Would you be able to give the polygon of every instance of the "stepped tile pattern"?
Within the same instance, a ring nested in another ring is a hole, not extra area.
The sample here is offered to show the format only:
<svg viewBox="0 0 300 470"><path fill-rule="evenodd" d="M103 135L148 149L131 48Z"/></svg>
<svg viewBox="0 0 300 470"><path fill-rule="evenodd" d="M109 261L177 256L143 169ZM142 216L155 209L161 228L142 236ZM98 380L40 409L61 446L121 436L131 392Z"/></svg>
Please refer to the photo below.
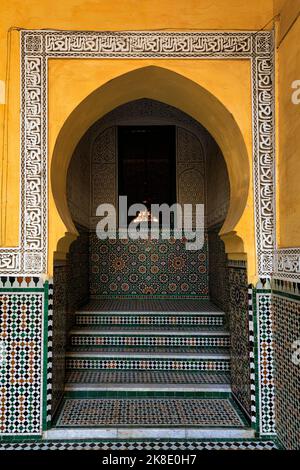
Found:
<svg viewBox="0 0 300 470"><path fill-rule="evenodd" d="M224 325L225 313L207 300L128 300L95 300L76 313L74 326L70 333L66 358L66 396L59 413L56 424L60 427L111 426L207 426L244 428L245 424L236 405L230 398L230 336Z"/></svg>

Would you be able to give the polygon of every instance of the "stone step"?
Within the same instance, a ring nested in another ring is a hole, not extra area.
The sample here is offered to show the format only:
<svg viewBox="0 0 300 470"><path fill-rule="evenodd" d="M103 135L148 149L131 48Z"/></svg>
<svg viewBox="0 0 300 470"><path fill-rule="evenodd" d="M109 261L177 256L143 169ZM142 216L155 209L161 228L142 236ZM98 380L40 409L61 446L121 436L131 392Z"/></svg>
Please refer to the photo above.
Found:
<svg viewBox="0 0 300 470"><path fill-rule="evenodd" d="M65 390L68 395L77 397L81 396L104 397L108 396L125 397L133 396L136 397L158 397L192 397L200 396L211 397L227 397L231 396L231 392L230 377L228 373L220 372L205 372L165 371L121 371L107 370L101 371L85 370L79 371L67 371Z"/></svg>
<svg viewBox="0 0 300 470"><path fill-rule="evenodd" d="M107 428L114 427L127 427L157 428L167 426L171 428L199 428L214 427L232 429L244 429L248 424L234 401L230 398L177 398L173 397L159 398L80 398L66 397L57 418L56 427L101 427Z"/></svg>
<svg viewBox="0 0 300 470"><path fill-rule="evenodd" d="M162 384L149 384L145 385L143 382L131 384L125 383L120 384L92 383L88 384L84 383L66 383L65 388L65 392L74 392L78 397L77 393L82 392L84 396L89 392L97 393L97 396L105 395L109 392L114 393L127 395L133 391L135 396L143 396L148 392L157 395L162 394L165 396L169 393L172 397L178 394L182 395L182 393L191 394L202 394L206 396L212 395L216 396L227 395L231 394L231 388L230 384L210 384L206 383L198 384L168 384L170 383Z"/></svg>
<svg viewBox="0 0 300 470"><path fill-rule="evenodd" d="M60 442L67 442L67 447L75 450L81 447L88 448L82 440L90 441L95 440L91 444L90 449L98 449L102 450L109 438L115 446L117 450L122 450L122 445L121 440L126 441L123 450L130 450L132 444L132 449L136 450L133 439L139 440L140 446L140 451L146 449L151 450L155 449L160 450L159 443L164 443L166 439L174 443L172 449L176 452L181 449L191 453L196 446L211 450L217 449L224 450L254 450L258 449L263 450L272 450L277 449L277 445L269 440L261 441L255 440L255 430L246 426L242 428L234 428L230 427L226 428L217 426L193 427L186 426L178 427L160 426L162 427L139 427L135 426L125 427L91 427L87 426L83 427L75 427L71 425L67 427L55 427L43 433L43 438L47 441L56 443L49 446L57 445L58 451L62 446ZM114 447L109 441L106 450L111 451ZM25 446L29 447L31 443L23 444L22 450ZM150 441L149 448L146 446Z"/></svg>
<svg viewBox="0 0 300 470"><path fill-rule="evenodd" d="M163 326L224 326L225 314L222 312L214 312L208 313L202 312L198 313L190 312L150 312L146 313L132 312L77 312L75 316L75 324L79 326L88 325L149 325L150 327Z"/></svg>
<svg viewBox="0 0 300 470"><path fill-rule="evenodd" d="M119 351L126 353L131 351L140 352L173 352L193 352L197 353L208 352L223 352L229 350L229 345L226 339L218 338L189 338L167 337L156 337L152 338L148 337L112 336L107 337L81 336L71 336L69 351L87 350L96 349L106 351L110 351L115 354Z"/></svg>
<svg viewBox="0 0 300 470"><path fill-rule="evenodd" d="M102 347L106 346L153 347L187 347L191 348L198 347L207 347L228 348L230 345L230 337L229 333L223 330L212 330L207 329L198 330L180 329L170 330L169 326L164 329L154 330L148 328L143 330L129 329L121 329L115 327L107 330L96 328L90 328L74 329L70 332L69 341L71 347L86 346Z"/></svg>
<svg viewBox="0 0 300 470"><path fill-rule="evenodd" d="M66 374L66 384L69 385L77 384L87 386L101 384L105 386L112 386L116 385L120 387L141 384L144 386L163 386L167 385L172 387L189 385L194 386L208 385L217 386L230 385L230 376L229 372L199 371L177 371L167 370L163 371L157 370L69 370Z"/></svg>
<svg viewBox="0 0 300 470"><path fill-rule="evenodd" d="M194 353L182 354L181 352L169 354L157 353L155 349L148 353L143 353L127 352L115 354L108 352L71 351L66 353L66 369L87 369L100 370L104 369L131 370L191 370L214 371L230 371L230 354L225 352L221 354L205 353L200 354Z"/></svg>

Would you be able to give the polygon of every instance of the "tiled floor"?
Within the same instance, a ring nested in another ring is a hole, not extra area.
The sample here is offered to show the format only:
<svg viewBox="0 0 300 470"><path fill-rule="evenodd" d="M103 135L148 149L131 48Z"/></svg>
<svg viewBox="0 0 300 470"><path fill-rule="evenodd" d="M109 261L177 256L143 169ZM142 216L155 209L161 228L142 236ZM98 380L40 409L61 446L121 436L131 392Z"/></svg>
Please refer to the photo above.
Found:
<svg viewBox="0 0 300 470"><path fill-rule="evenodd" d="M230 383L230 374L225 372L210 372L166 371L140 371L130 370L126 371L118 370L102 370L98 371L94 370L73 370L67 372L66 383L81 383L85 384L98 383L105 383L120 384L124 383L163 384L182 384L186 383L195 384L207 383L212 384L219 384Z"/></svg>
<svg viewBox="0 0 300 470"><path fill-rule="evenodd" d="M60 414L57 421L57 427L76 427L119 426L203 426L228 427L243 427L244 423L241 418L236 408L229 399L181 399L177 398L159 399L130 399L126 398L122 399L104 399L99 398L95 399L66 399L64 403Z"/></svg>

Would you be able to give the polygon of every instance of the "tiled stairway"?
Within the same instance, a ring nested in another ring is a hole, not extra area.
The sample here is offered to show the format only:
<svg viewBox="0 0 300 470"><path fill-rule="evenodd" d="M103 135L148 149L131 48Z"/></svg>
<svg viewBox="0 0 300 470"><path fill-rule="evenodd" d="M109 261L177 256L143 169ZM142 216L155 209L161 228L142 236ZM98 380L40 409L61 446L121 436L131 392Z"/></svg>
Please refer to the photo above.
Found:
<svg viewBox="0 0 300 470"><path fill-rule="evenodd" d="M66 363L67 380L65 390L65 399L57 421L57 427L72 428L84 427L97 428L119 428L131 426L131 437L135 437L134 429L144 433L155 428L155 436L159 437L159 427L164 429L162 436L167 437L176 433L176 437L254 437L231 395L230 380L230 336L224 325L225 314L209 301L186 301L182 300L168 301L135 300L117 301L94 301L76 313L75 325L70 334Z"/></svg>

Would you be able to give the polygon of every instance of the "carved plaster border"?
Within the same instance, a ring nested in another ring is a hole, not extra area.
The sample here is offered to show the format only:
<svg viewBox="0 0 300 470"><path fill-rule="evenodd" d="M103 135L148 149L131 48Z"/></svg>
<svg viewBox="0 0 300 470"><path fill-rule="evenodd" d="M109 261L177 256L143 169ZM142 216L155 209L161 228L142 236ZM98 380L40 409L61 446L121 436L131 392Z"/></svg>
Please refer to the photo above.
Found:
<svg viewBox="0 0 300 470"><path fill-rule="evenodd" d="M287 248L283 249L275 250L274 263L274 278L286 281L300 283L300 248Z"/></svg>
<svg viewBox="0 0 300 470"><path fill-rule="evenodd" d="M47 80L48 58L134 58L219 59L250 59L252 67L253 159L256 246L259 277L269 277L273 269L273 252L275 245L274 160L274 59L273 32L266 31L256 32L191 32L184 33L162 32L99 32L77 31L23 30L21 34L21 191L20 247L0 249L0 272L7 275L38 274L47 272L47 227L48 209L47 202L48 194L47 181L48 165L47 130L48 126L47 119L48 104L47 93Z"/></svg>

